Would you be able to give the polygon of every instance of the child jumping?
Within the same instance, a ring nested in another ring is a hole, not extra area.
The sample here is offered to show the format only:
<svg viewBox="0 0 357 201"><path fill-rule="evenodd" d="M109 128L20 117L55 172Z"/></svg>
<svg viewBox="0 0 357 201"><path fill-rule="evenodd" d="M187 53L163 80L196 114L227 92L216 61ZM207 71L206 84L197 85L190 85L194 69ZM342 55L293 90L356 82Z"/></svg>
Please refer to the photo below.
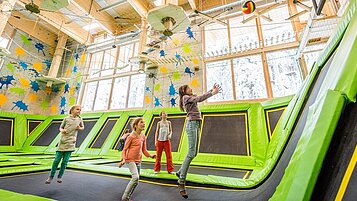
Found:
<svg viewBox="0 0 357 201"><path fill-rule="evenodd" d="M155 141L156 153L157 157L156 158L156 162L154 168L154 173L156 174L160 172L161 166L161 159L163 149L165 151L167 167L167 170L169 174L173 174L174 172L174 167L172 162L171 143L170 141L172 136L172 129L171 122L167 120L167 115L165 111L160 112L161 121L158 122L155 134Z"/></svg>
<svg viewBox="0 0 357 201"><path fill-rule="evenodd" d="M48 178L45 182L46 184L50 184L53 179L56 172L57 167L61 160L62 161L57 181L58 183L62 183L62 178L72 152L75 150L75 146L77 137L78 130L84 130L84 125L81 117L79 116L81 111L81 106L75 105L71 107L69 112L70 116L64 118L60 126L59 130L61 134L61 138L58 145L55 158L53 162L50 174Z"/></svg>
<svg viewBox="0 0 357 201"><path fill-rule="evenodd" d="M156 158L156 155L152 155L147 151L146 144L146 137L142 132L145 127L145 123L143 118L139 117L134 120L132 124L132 132L126 139L123 151L122 152L122 160L119 164L119 167L121 167L125 164L127 164L131 173L132 177L126 188L122 197L122 201L127 201L131 200L132 194L138 184L142 157L142 153L147 157Z"/></svg>
<svg viewBox="0 0 357 201"><path fill-rule="evenodd" d="M221 87L215 83L212 89L206 93L200 96L194 95L191 88L187 85L184 85L179 88L179 106L182 111L186 111L187 115L186 131L188 138L188 152L180 168L176 173L176 175L179 179L178 182L178 186L181 196L187 199L188 195L185 186L187 173L191 162L197 155L199 138L201 121L202 121L201 114L199 109L197 103L205 100L221 91Z"/></svg>

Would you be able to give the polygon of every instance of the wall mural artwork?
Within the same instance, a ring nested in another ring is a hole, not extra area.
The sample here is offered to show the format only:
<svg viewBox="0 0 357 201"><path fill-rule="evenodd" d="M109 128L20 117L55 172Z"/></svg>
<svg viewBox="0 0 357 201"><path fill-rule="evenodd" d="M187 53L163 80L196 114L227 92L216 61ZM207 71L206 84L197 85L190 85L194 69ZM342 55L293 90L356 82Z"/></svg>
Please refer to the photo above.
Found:
<svg viewBox="0 0 357 201"><path fill-rule="evenodd" d="M144 101L146 105L151 104L152 100L149 95L146 95L144 96ZM0 100L1 101L1 99ZM0 97L1 98L1 97ZM1 103L1 102L0 102Z"/></svg>
<svg viewBox="0 0 357 201"><path fill-rule="evenodd" d="M14 81L15 80L13 76L14 75L5 75L7 76L2 76L0 79L0 89L4 89L3 88L5 85L6 89L10 86L8 85L13 85L12 81Z"/></svg>
<svg viewBox="0 0 357 201"><path fill-rule="evenodd" d="M176 98L172 98L171 97L170 102L171 107L176 107L176 103L177 105L176 100L178 97L174 97Z"/></svg>
<svg viewBox="0 0 357 201"><path fill-rule="evenodd" d="M41 43L39 42L35 44L35 47L38 51L39 53L41 51L43 54L43 56L46 56L44 49L44 45Z"/></svg>
<svg viewBox="0 0 357 201"><path fill-rule="evenodd" d="M175 96L177 93L178 95L178 93L175 88L175 87L172 82L171 80L171 85L169 87L169 96Z"/></svg>
<svg viewBox="0 0 357 201"><path fill-rule="evenodd" d="M29 46L27 47L31 47L31 43L32 39L31 39L25 35L24 34L20 34L21 39L24 45Z"/></svg>
<svg viewBox="0 0 357 201"><path fill-rule="evenodd" d="M192 75L195 75L195 73L191 71L191 69L187 66L186 65L184 72L190 76L191 79Z"/></svg>
<svg viewBox="0 0 357 201"><path fill-rule="evenodd" d="M166 55L165 51L164 50L160 50L159 54L160 52L160 57L165 57Z"/></svg>
<svg viewBox="0 0 357 201"><path fill-rule="evenodd" d="M154 106L157 107L161 106L162 107L163 106L160 101L158 97L154 97L155 101Z"/></svg>
<svg viewBox="0 0 357 201"><path fill-rule="evenodd" d="M7 101L8 98L6 98L8 97L3 94L0 94L0 106L4 105Z"/></svg>
<svg viewBox="0 0 357 201"><path fill-rule="evenodd" d="M22 100L18 100L18 101L13 102L14 105L12 109L13 111L16 107L17 108L23 111L28 111L28 105L24 102Z"/></svg>
<svg viewBox="0 0 357 201"><path fill-rule="evenodd" d="M61 75L67 77L65 85L57 85L47 86L35 80L42 75L47 75L50 68L53 57L53 47L48 46L38 39L28 37L27 34L17 29L9 48L10 56L5 57L2 66L0 66L0 110L6 111L35 114L60 114L67 113L71 105L75 104L81 85L81 75L78 69L85 64L86 56L85 52L74 51L68 63L60 66L60 70L65 69L67 70Z"/></svg>
<svg viewBox="0 0 357 201"><path fill-rule="evenodd" d="M196 40L191 29L191 27L188 27L186 30L186 34L187 34L189 39L193 39Z"/></svg>
<svg viewBox="0 0 357 201"><path fill-rule="evenodd" d="M147 79L144 100L144 108L167 107L178 107L177 103L179 99L178 88L182 85L186 84L195 89L195 93L202 93L203 90L201 85L203 77L200 65L202 65L200 52L202 47L201 36L194 33L200 33L199 28L187 27L185 32L175 34L166 40L158 50L152 54L157 59L161 61L170 61L168 62L159 63L159 66L157 70L152 72L150 71L148 75L152 74L156 75L155 79ZM148 76L149 78L153 78L152 76ZM154 90L147 90L152 89Z"/></svg>

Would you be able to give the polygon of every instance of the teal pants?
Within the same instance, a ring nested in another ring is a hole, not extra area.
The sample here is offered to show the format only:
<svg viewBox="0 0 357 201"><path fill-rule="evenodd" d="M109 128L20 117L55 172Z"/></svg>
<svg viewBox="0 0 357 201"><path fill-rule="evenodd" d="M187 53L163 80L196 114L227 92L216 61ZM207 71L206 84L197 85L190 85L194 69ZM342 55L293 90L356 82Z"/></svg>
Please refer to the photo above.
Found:
<svg viewBox="0 0 357 201"><path fill-rule="evenodd" d="M53 162L50 174L50 177L53 178L56 172L58 165L62 159L62 161L60 169L58 176L58 178L62 178L63 175L69 161L69 159L71 155L72 151L56 151L56 154L54 162Z"/></svg>

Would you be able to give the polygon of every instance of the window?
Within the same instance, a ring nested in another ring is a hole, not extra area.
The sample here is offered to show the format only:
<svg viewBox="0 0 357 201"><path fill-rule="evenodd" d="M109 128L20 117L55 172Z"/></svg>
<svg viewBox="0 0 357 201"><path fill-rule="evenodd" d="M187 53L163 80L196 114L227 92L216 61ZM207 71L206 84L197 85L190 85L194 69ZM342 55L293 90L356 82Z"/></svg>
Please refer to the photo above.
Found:
<svg viewBox="0 0 357 201"><path fill-rule="evenodd" d="M119 50L119 55L117 63L118 68L120 68L115 72L118 73L128 72L131 70L131 66L129 63L129 57L130 59L133 55L134 45L132 42L132 44L124 45L126 46L121 46Z"/></svg>
<svg viewBox="0 0 357 201"><path fill-rule="evenodd" d="M242 23L243 17L237 17L229 20L230 26L230 35L232 47L232 51L235 52L259 47L259 42L256 24L255 20L251 20L244 24Z"/></svg>
<svg viewBox="0 0 357 201"><path fill-rule="evenodd" d="M303 14L298 17L301 22L306 22L311 14L311 12L309 12L305 9L307 8L303 8L300 6L296 6L298 14L300 12L304 12L304 14ZM312 1L303 1L305 2L301 2L305 5L312 8L313 6L313 5Z"/></svg>
<svg viewBox="0 0 357 201"><path fill-rule="evenodd" d="M317 60L320 54L320 52L308 52L310 53L305 53L304 56L305 61L307 70L308 70L308 74L311 71L312 67Z"/></svg>
<svg viewBox="0 0 357 201"><path fill-rule="evenodd" d="M138 56L139 50L139 42L138 42L136 43L135 44L134 53L133 57ZM133 70L131 71L138 71L139 70L139 66L137 63L136 65L132 65L131 69Z"/></svg>
<svg viewBox="0 0 357 201"><path fill-rule="evenodd" d="M265 83L263 68L261 55L251 55L253 56L244 57L233 59L234 73L235 84L236 94L238 100L253 99L267 98L266 84Z"/></svg>
<svg viewBox="0 0 357 201"><path fill-rule="evenodd" d="M92 53L92 57L90 63L90 70L89 74L90 78L99 77L102 63L103 53L104 52L98 52L93 54Z"/></svg>
<svg viewBox="0 0 357 201"><path fill-rule="evenodd" d="M131 78L130 83L131 81L130 88L128 102L128 108L142 107L143 105L145 85L145 82L146 74L138 74L131 76Z"/></svg>
<svg viewBox="0 0 357 201"><path fill-rule="evenodd" d="M6 38L0 36L0 48L4 48L7 49L9 45L10 39ZM0 57L0 68L1 70L4 60L4 59Z"/></svg>
<svg viewBox="0 0 357 201"><path fill-rule="evenodd" d="M143 107L146 74L139 74L135 66L137 65L130 66L128 61L133 55L137 55L138 47L138 43L137 42L125 45L116 48L111 48L101 52L93 53L89 67L90 67L89 78L84 81L85 85L82 99L83 111L93 111L115 109L121 109L139 107ZM124 68L120 68L120 65L124 65Z"/></svg>
<svg viewBox="0 0 357 201"><path fill-rule="evenodd" d="M261 17L262 29L265 46L274 45L295 41L295 34L293 29L292 24L289 20L285 20L290 17L288 10L287 5L285 5L278 8L276 8L269 12L263 15L273 20L271 22L266 19L267 18Z"/></svg>
<svg viewBox="0 0 357 201"><path fill-rule="evenodd" d="M206 86L208 91L212 88L215 83L220 84L223 90L223 91L207 100L209 102L233 100L233 93L232 82L231 61L229 60L223 60L225 61L211 62L207 63L206 66L206 70L207 84Z"/></svg>
<svg viewBox="0 0 357 201"><path fill-rule="evenodd" d="M93 107L94 100L96 92L97 84L97 82L91 82L86 84L85 89L83 100L82 107L83 105L83 111L91 111Z"/></svg>
<svg viewBox="0 0 357 201"><path fill-rule="evenodd" d="M222 25L220 24L215 23L205 26L205 49L206 53L217 54L221 54L220 52L224 50L229 48L228 37L228 33L227 26Z"/></svg>
<svg viewBox="0 0 357 201"><path fill-rule="evenodd" d="M310 72L313 64L316 62L321 52L326 45L326 43L322 44L306 46L303 53L306 65L308 72Z"/></svg>
<svg viewBox="0 0 357 201"><path fill-rule="evenodd" d="M122 109L126 107L126 102L128 93L129 80L129 76L125 76L127 77L120 77L115 79L113 88L113 92L111 100L111 104L110 108L113 109Z"/></svg>
<svg viewBox="0 0 357 201"><path fill-rule="evenodd" d="M95 101L94 104L94 110L107 110L107 109L109 98L110 88L111 90L112 79L108 79L106 80L102 80L98 82L98 88Z"/></svg>
<svg viewBox="0 0 357 201"><path fill-rule="evenodd" d="M103 62L102 69L100 73L101 76L112 75L114 71L115 60L117 52L117 48L111 48L113 49L106 50L104 53L104 57Z"/></svg>
<svg viewBox="0 0 357 201"><path fill-rule="evenodd" d="M0 47L7 49L8 45L10 41L10 39L6 38L0 36Z"/></svg>
<svg viewBox="0 0 357 201"><path fill-rule="evenodd" d="M293 94L297 92L300 87L302 82L301 73L298 64L296 56L296 49L290 49L288 50L284 50L267 53L267 60L271 81L273 93L273 97L279 97Z"/></svg>

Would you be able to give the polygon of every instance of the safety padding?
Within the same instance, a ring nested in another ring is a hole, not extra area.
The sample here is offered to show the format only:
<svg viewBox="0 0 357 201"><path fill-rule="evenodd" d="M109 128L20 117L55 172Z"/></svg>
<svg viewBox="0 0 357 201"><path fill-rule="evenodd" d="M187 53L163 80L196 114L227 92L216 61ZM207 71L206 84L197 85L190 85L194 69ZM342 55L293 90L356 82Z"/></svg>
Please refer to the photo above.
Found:
<svg viewBox="0 0 357 201"><path fill-rule="evenodd" d="M12 201L26 200L27 201L53 201L53 199L50 199L42 197L26 194L15 193L15 192L5 190L1 189L0 190L0 196L1 200Z"/></svg>
<svg viewBox="0 0 357 201"><path fill-rule="evenodd" d="M336 52L330 68L322 85L319 93L314 104L309 110L308 120L300 140L282 179L278 187L271 200L309 200L321 168L323 160L325 156L340 115L342 112L345 104L349 102L356 102L355 98L357 94L357 87L355 83L357 82L355 56L357 52L357 17L356 13L357 0L352 0L342 19L337 30L337 35L343 36ZM347 27L346 31L343 30Z"/></svg>
<svg viewBox="0 0 357 201"><path fill-rule="evenodd" d="M285 172L284 176L275 193L271 200L309 200L324 158L328 148L340 115L343 109L345 101L344 97L338 92L331 91L329 90L324 98L310 107L307 122L304 129L303 134L300 139L288 167Z"/></svg>

